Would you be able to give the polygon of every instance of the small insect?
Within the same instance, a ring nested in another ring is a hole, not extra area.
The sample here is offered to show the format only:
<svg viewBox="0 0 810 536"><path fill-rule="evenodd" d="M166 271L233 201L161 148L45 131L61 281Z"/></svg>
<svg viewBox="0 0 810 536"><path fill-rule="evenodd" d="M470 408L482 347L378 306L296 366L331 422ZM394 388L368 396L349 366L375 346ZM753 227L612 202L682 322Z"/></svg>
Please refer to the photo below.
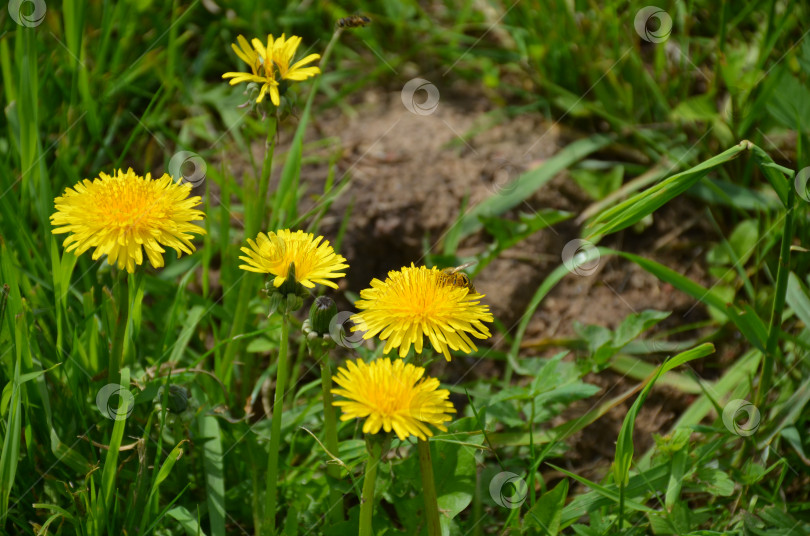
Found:
<svg viewBox="0 0 810 536"><path fill-rule="evenodd" d="M464 269L474 264L477 261L471 261L460 266L443 269L441 277L444 283L458 287L468 288L471 293L475 293L476 291L471 279L463 270Z"/></svg>
<svg viewBox="0 0 810 536"><path fill-rule="evenodd" d="M340 19L337 24L341 28L354 28L363 27L371 23L371 19L365 16L356 14Z"/></svg>

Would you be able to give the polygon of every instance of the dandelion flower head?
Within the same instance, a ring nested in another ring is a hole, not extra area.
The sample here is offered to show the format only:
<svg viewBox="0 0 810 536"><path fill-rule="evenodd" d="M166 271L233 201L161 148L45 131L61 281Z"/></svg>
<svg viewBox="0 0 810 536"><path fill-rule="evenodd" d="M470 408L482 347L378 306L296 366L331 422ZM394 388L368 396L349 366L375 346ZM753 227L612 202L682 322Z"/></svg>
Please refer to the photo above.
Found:
<svg viewBox="0 0 810 536"><path fill-rule="evenodd" d="M394 348L399 348L399 357L406 357L412 344L417 353L422 353L425 336L433 347L450 362L449 349L469 353L477 349L470 337L485 339L491 336L490 331L482 322L493 322L493 317L488 306L480 303L481 295L467 287L452 284L443 272L436 268L416 267L412 265L397 271L391 271L384 282L374 278L370 288L361 291L359 300L354 304L361 311L352 317L356 330L365 332L364 339L377 336L386 342L384 353L388 353Z"/></svg>
<svg viewBox="0 0 810 536"><path fill-rule="evenodd" d="M346 367L339 368L333 380L339 387L332 389L332 394L346 398L332 403L342 409L341 420L364 419L363 430L364 434L376 434L382 429L387 433L393 430L402 441L412 434L422 440L434 434L428 425L443 431L447 430L444 424L453 418L449 414L457 412L448 398L450 392L439 388L439 381L434 378L424 378L425 369L397 360L392 363L389 358L382 358L367 364L361 360L347 362Z"/></svg>
<svg viewBox="0 0 810 536"><path fill-rule="evenodd" d="M202 202L199 196L190 197L191 185L176 183L168 173L155 180L147 173L145 177L139 176L131 168L126 171L120 170L111 175L102 172L92 181L86 179L65 190L64 194L54 200L56 210L50 217L54 234L70 233L63 243L67 250L79 255L91 248L95 248L92 257L94 261L106 254L108 263L133 274L136 265L143 264L143 250L154 268L164 267L163 254L165 245L176 250L178 257L184 252L190 254L196 249L191 241L193 234L204 234L205 230L190 222L204 219L204 213L194 208Z"/></svg>
<svg viewBox="0 0 810 536"><path fill-rule="evenodd" d="M281 81L301 81L321 73L319 67L306 65L320 58L320 54L311 54L293 64L293 59L301 41L301 37L291 36L288 40L283 33L279 38L268 35L266 44L254 37L249 44L245 36L239 35L237 39L238 44L232 44L233 51L251 68L251 73L241 72L228 72L222 75L224 79L230 79L230 86L243 82L253 82L259 84L261 89L255 102L260 103L268 92L272 103L276 106L280 106L280 94L279 85Z"/></svg>
<svg viewBox="0 0 810 536"><path fill-rule="evenodd" d="M280 288L289 274L290 265L294 263L296 280L309 289L317 283L337 289L337 284L330 280L347 275L342 271L348 267L343 256L336 254L331 245L321 236L315 238L313 234L300 231L281 230L268 233L259 233L255 241L248 238L248 247L240 248L247 256L238 257L247 263L239 266L243 270L274 275L273 285Z"/></svg>

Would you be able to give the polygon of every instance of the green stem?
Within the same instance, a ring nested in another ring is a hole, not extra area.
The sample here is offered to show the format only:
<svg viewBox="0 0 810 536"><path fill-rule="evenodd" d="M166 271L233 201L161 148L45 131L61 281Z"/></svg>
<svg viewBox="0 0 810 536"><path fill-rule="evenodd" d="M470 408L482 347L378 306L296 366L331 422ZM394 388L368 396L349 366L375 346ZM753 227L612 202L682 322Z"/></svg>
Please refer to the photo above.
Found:
<svg viewBox="0 0 810 536"><path fill-rule="evenodd" d="M277 129L277 120L274 115L269 117L265 156L262 168L258 191L258 210L254 215L253 222L246 231L250 231L247 236L252 236L260 232L265 221L266 205L275 147L275 141Z"/></svg>
<svg viewBox="0 0 810 536"><path fill-rule="evenodd" d="M790 247L793 239L794 217L795 189L791 186L788 190L788 200L781 242L777 273L775 294L772 308L768 338L762 364L762 370L761 379L755 399L755 405L759 406L770 389L772 381L775 356L778 350L777 345L781 326L790 269Z"/></svg>
<svg viewBox="0 0 810 536"><path fill-rule="evenodd" d="M425 512L428 536L440 536L441 532L437 499L429 441L419 439L417 444L425 507Z"/></svg>
<svg viewBox="0 0 810 536"><path fill-rule="evenodd" d="M242 334L247 316L249 303L256 289L256 283L253 277L243 272L238 281L239 283L239 288L235 311L232 317L233 319L229 335L229 340L227 344L223 358L218 364L217 376L222 379L223 383L227 386L231 385L231 380L233 373L233 364L237 352L241 345L241 340L238 336Z"/></svg>
<svg viewBox="0 0 810 536"><path fill-rule="evenodd" d="M359 523L359 536L373 536L372 520L374 504L374 494L377 475L377 471L382 451L382 444L378 441L370 441L367 439L366 444L368 452L368 457L365 470L361 501Z"/></svg>
<svg viewBox="0 0 810 536"><path fill-rule="evenodd" d="M281 336L276 375L276 385L273 408L272 427L269 450L267 475L263 534L271 536L275 535L275 517L277 501L278 473L278 466L283 402L286 385L288 344L289 334L289 320L287 314L282 314L282 321Z"/></svg>
<svg viewBox="0 0 810 536"><path fill-rule="evenodd" d="M261 231L266 211L266 204L275 146L275 139L277 128L277 120L275 116L269 116L268 123L266 150L261 173L255 193L256 197L251 204L250 199L243 199L246 208L244 233L246 238L253 238ZM229 335L230 341L226 348L224 356L217 371L217 376L223 379L224 385L230 385L234 368L233 364L237 353L241 346L241 340L235 337L242 334L247 317L249 302L255 289L254 277L246 277L244 273L239 279L240 283L238 296ZM244 377L249 378L252 373L252 358L248 354L243 371ZM249 386L249 382L243 381L243 386ZM246 198L251 196L246 192ZM248 206L251 210L247 211Z"/></svg>
<svg viewBox="0 0 810 536"><path fill-rule="evenodd" d="M343 30L342 28L337 28L329 42L326 47L319 63L319 68L323 71L327 63L335 44L338 41Z"/></svg>
<svg viewBox="0 0 810 536"><path fill-rule="evenodd" d="M529 496L530 500L530 507L534 506L535 502L535 477L536 471L531 468L528 477L528 488L530 492ZM536 459L536 455L534 441L533 442L534 433L530 432L529 436L530 450L530 454L533 466ZM536 414L535 401L534 396L531 401L531 415L529 425L529 430L534 431L534 419Z"/></svg>
<svg viewBox="0 0 810 536"><path fill-rule="evenodd" d="M300 372L303 368L303 362L308 356L306 344L299 344L297 353L295 357L294 364L289 374L289 385L296 386L299 379ZM293 389L287 395L287 403L292 403L296 394Z"/></svg>
<svg viewBox="0 0 810 536"><path fill-rule="evenodd" d="M115 295L116 301L115 307L116 313L113 342L108 365L108 381L116 384L119 380L119 374L123 364L123 357L125 346L125 337L129 316L129 293L128 276L126 272L119 272L118 283Z"/></svg>
<svg viewBox="0 0 810 536"><path fill-rule="evenodd" d="M321 359L321 378L324 418L324 431L326 448L332 456L338 457L338 446L337 425L335 409L332 403L332 378L329 352L325 351ZM332 524L344 521L342 494L334 484L330 485L329 518ZM340 480L340 467L335 463L327 464L327 474L331 479Z"/></svg>

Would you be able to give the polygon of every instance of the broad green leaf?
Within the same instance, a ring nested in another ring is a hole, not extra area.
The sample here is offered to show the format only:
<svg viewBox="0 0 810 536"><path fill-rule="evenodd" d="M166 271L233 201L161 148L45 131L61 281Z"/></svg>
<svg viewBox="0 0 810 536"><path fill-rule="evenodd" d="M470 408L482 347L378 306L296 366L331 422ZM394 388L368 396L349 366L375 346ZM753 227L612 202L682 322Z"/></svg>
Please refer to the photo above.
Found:
<svg viewBox="0 0 810 536"><path fill-rule="evenodd" d="M118 459L127 419L129 412L129 406L130 400L126 397L120 397L120 401L115 417L115 422L109 444L104 460L101 478L101 487L99 499L96 504L95 520L98 524L97 528L101 531L104 527L103 523L111 514L114 508L113 500L116 490L116 481L118 470ZM128 390L130 383L130 371L125 366L120 373L120 385L122 390Z"/></svg>
<svg viewBox="0 0 810 536"><path fill-rule="evenodd" d="M707 491L712 494L727 497L732 495L735 490L735 483L726 472L714 468L702 467L696 471L695 476L701 483L707 487Z"/></svg>
<svg viewBox="0 0 810 536"><path fill-rule="evenodd" d="M564 479L552 490L548 491L540 497L534 505L525 515L524 520L525 526L540 528L546 536L555 536L559 533L562 513L568 493L568 481Z"/></svg>
<svg viewBox="0 0 810 536"><path fill-rule="evenodd" d="M603 342L592 349L594 362L599 366L603 365L618 352L642 333L668 317L672 313L652 310L646 310L639 313L635 313L628 315L611 335L609 340Z"/></svg>
<svg viewBox="0 0 810 536"><path fill-rule="evenodd" d="M737 264L744 266L755 250L755 246L759 240L759 227L757 221L750 219L741 222L735 227L726 243L721 243L714 246L709 252L706 259L711 263L726 266ZM727 250L731 247L731 251Z"/></svg>
<svg viewBox="0 0 810 536"><path fill-rule="evenodd" d="M647 514L653 534L658 535L676 535L678 536L687 534L690 530L689 511L682 503L676 503L671 511L667 512L657 512Z"/></svg>
<svg viewBox="0 0 810 536"><path fill-rule="evenodd" d="M621 187L624 175L624 165L612 166L608 171L583 168L577 169L572 169L570 173L572 177L581 188L594 200L600 200L604 198Z"/></svg>
<svg viewBox="0 0 810 536"><path fill-rule="evenodd" d="M8 419L6 420L4 433L2 455L0 455L0 519L6 520L8 512L8 506L11 490L14 484L19 458L21 435L21 398L19 376L20 364L18 360L15 366L13 385Z"/></svg>
<svg viewBox="0 0 810 536"><path fill-rule="evenodd" d="M182 444L186 442L184 439L170 452L160 469L150 492L150 498L158 492L160 485L169 475L176 462L183 454Z"/></svg>
<svg viewBox="0 0 810 536"><path fill-rule="evenodd" d="M806 329L810 328L810 298L799 278L791 271L788 280L788 285L786 295L786 301L796 315L804 324Z"/></svg>
<svg viewBox="0 0 810 536"><path fill-rule="evenodd" d="M804 409L810 400L810 377L806 377L786 401L778 406L777 412L768 419L767 433L762 437L757 437L757 444L758 448L763 448L770 443L781 430L787 427L794 426L804 413Z"/></svg>
<svg viewBox="0 0 810 536"><path fill-rule="evenodd" d="M697 183L689 190L689 194L694 196L710 204L729 206L737 210L754 211L772 211L784 208L778 197L771 192L762 192L734 183L711 177L707 177Z"/></svg>
<svg viewBox="0 0 810 536"><path fill-rule="evenodd" d="M476 484L476 470L475 453L477 449L472 446L443 441L430 441L431 454L439 508L443 513L440 517L442 532L445 536L449 534L451 521L472 502L473 494ZM424 533L424 522L423 515L424 501L421 493L395 502L395 507L406 528L407 534L416 534L419 526ZM391 493L398 494L403 492L409 487L421 488L417 456L415 451L404 464L395 465Z"/></svg>
<svg viewBox="0 0 810 536"><path fill-rule="evenodd" d="M176 506L168 511L167 515L178 521L185 532L187 536L206 536L205 532L203 532L196 518L183 506Z"/></svg>
<svg viewBox="0 0 810 536"><path fill-rule="evenodd" d="M222 440L219 423L216 417L206 414L200 414L197 419L200 437L205 441L203 448L203 465L205 473L205 486L207 498L210 527L212 536L225 536L225 515L226 511L225 500L223 456Z"/></svg>
<svg viewBox="0 0 810 536"><path fill-rule="evenodd" d="M671 469L670 476L665 495L665 506L668 510L672 509L679 499L682 485L686 469L686 465L689 455L687 449L681 449L674 452L670 464Z"/></svg>
<svg viewBox="0 0 810 536"><path fill-rule="evenodd" d="M772 76L778 79L777 86L767 107L768 112L784 127L792 130L799 128L806 129L810 123L810 90L785 68L778 67Z"/></svg>
<svg viewBox="0 0 810 536"><path fill-rule="evenodd" d="M187 313L185 320L182 324L182 329L172 347L172 352L169 361L174 362L181 362L181 359L186 349L190 339L196 328L198 323L206 313L206 308L201 305L195 305Z"/></svg>

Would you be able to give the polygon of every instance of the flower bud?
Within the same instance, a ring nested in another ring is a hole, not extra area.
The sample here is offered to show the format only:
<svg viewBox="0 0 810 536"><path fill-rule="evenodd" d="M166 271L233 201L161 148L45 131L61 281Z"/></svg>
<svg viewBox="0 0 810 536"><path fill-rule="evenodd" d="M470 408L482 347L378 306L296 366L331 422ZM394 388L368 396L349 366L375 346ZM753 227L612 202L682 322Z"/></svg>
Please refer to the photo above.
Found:
<svg viewBox="0 0 810 536"><path fill-rule="evenodd" d="M265 292L269 295L270 303L268 317L277 311L282 314L288 314L296 311L303 306L303 300L308 294L307 290L295 279L295 264L290 262L288 273L284 282L277 288L271 283L265 284Z"/></svg>
<svg viewBox="0 0 810 536"><path fill-rule="evenodd" d="M166 407L171 413L179 414L188 409L190 394L185 387L173 384L168 385L168 392L166 396ZM158 392L158 402L162 403L164 396L164 389L162 385Z"/></svg>
<svg viewBox="0 0 810 536"><path fill-rule="evenodd" d="M337 314L337 308L335 302L330 297L322 296L315 299L311 307L309 316L311 330L321 336L328 335L330 331L330 322Z"/></svg>

